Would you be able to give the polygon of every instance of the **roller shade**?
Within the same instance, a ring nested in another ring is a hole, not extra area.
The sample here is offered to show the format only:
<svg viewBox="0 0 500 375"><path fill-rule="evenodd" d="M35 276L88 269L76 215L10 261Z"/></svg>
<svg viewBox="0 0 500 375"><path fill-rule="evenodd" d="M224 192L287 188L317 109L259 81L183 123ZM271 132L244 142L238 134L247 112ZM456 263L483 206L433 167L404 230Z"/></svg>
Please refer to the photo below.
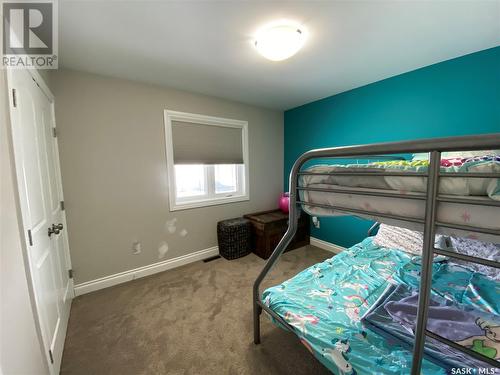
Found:
<svg viewBox="0 0 500 375"><path fill-rule="evenodd" d="M172 140L173 146L174 164L243 164L242 135L242 128L208 125L178 121L172 121Z"/></svg>

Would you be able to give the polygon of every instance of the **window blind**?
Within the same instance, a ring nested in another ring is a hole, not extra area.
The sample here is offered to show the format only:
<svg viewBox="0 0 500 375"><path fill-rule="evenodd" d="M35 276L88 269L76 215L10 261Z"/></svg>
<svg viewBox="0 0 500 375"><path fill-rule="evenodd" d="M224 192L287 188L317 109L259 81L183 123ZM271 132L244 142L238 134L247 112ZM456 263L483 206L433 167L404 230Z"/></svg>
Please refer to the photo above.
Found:
<svg viewBox="0 0 500 375"><path fill-rule="evenodd" d="M172 121L172 139L174 160L174 164L243 164L242 135L242 129L233 127L209 125L177 121Z"/></svg>

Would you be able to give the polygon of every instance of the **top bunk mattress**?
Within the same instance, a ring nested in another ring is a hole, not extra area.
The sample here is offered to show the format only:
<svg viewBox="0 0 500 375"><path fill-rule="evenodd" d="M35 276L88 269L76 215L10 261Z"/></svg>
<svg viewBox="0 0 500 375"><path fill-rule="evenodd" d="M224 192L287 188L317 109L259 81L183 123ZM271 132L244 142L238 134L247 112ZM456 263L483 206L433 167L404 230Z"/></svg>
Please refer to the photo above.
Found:
<svg viewBox="0 0 500 375"><path fill-rule="evenodd" d="M335 216L352 215L356 210L369 211L374 214L360 212L357 216L415 230L423 231L423 224L418 222L425 218L425 199L406 199L405 196L425 197L427 178L419 176L347 176L334 173L341 172L358 171L381 172L402 171L423 172L428 170L428 161L393 161L365 164L335 165L321 165L310 167L306 171L317 175L301 175L299 181L300 187L319 190L315 191L299 190L301 201L313 204L302 206L312 216ZM478 239L483 241L500 243L500 236L494 233L500 233L500 207L495 205L500 199L500 178L477 178L441 177L439 181L439 193L443 200L437 203L437 222L444 224L438 227L438 233ZM500 156L487 156L468 160L458 165L448 165L442 159L441 172L478 173L500 173ZM468 231L467 227L484 228L493 232L492 234ZM381 196L373 196L373 193L396 193L404 195L403 197ZM446 197L461 197L464 203L456 203L446 202ZM445 227L445 223L465 226L464 231ZM396 216L416 219L417 222L408 222L390 218ZM482 205L466 203L469 201L483 201ZM336 210L321 205L338 207ZM320 191L327 188L331 191Z"/></svg>

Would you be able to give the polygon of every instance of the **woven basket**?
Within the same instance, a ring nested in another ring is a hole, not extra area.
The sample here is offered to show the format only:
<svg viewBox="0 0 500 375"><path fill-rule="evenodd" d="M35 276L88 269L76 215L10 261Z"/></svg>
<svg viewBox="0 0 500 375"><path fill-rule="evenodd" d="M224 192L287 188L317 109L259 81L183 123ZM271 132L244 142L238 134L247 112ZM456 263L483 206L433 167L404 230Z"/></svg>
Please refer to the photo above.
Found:
<svg viewBox="0 0 500 375"><path fill-rule="evenodd" d="M244 218L236 218L218 222L217 227L217 232L219 251L220 255L228 260L240 258L250 253L251 251L250 245L251 241L251 225L250 221Z"/></svg>

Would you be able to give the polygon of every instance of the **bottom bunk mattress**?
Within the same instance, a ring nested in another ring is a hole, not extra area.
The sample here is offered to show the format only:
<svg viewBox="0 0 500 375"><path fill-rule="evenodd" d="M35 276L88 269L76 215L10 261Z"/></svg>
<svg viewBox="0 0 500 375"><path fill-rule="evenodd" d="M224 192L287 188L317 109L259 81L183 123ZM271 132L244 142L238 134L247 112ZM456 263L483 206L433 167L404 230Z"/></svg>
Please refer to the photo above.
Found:
<svg viewBox="0 0 500 375"><path fill-rule="evenodd" d="M262 297L264 303L287 321L301 341L331 372L338 374L403 374L410 373L412 361L411 349L402 342L373 329L362 318L372 312L373 308L380 304L389 289L402 285L412 290L418 288L420 273L420 259L398 250L378 247L373 242L371 237L325 261L307 269L281 284L265 290ZM500 285L491 279L466 267L449 263L441 257L436 257L433 266L433 297L466 306L470 311L477 311L479 316L486 314L498 318L500 309ZM456 357L440 363L423 359L422 374L441 374L450 373L450 363L457 363L457 367L471 367ZM493 327L493 331L500 337L500 327ZM499 353L489 351L497 361ZM484 363L484 368L492 367Z"/></svg>

